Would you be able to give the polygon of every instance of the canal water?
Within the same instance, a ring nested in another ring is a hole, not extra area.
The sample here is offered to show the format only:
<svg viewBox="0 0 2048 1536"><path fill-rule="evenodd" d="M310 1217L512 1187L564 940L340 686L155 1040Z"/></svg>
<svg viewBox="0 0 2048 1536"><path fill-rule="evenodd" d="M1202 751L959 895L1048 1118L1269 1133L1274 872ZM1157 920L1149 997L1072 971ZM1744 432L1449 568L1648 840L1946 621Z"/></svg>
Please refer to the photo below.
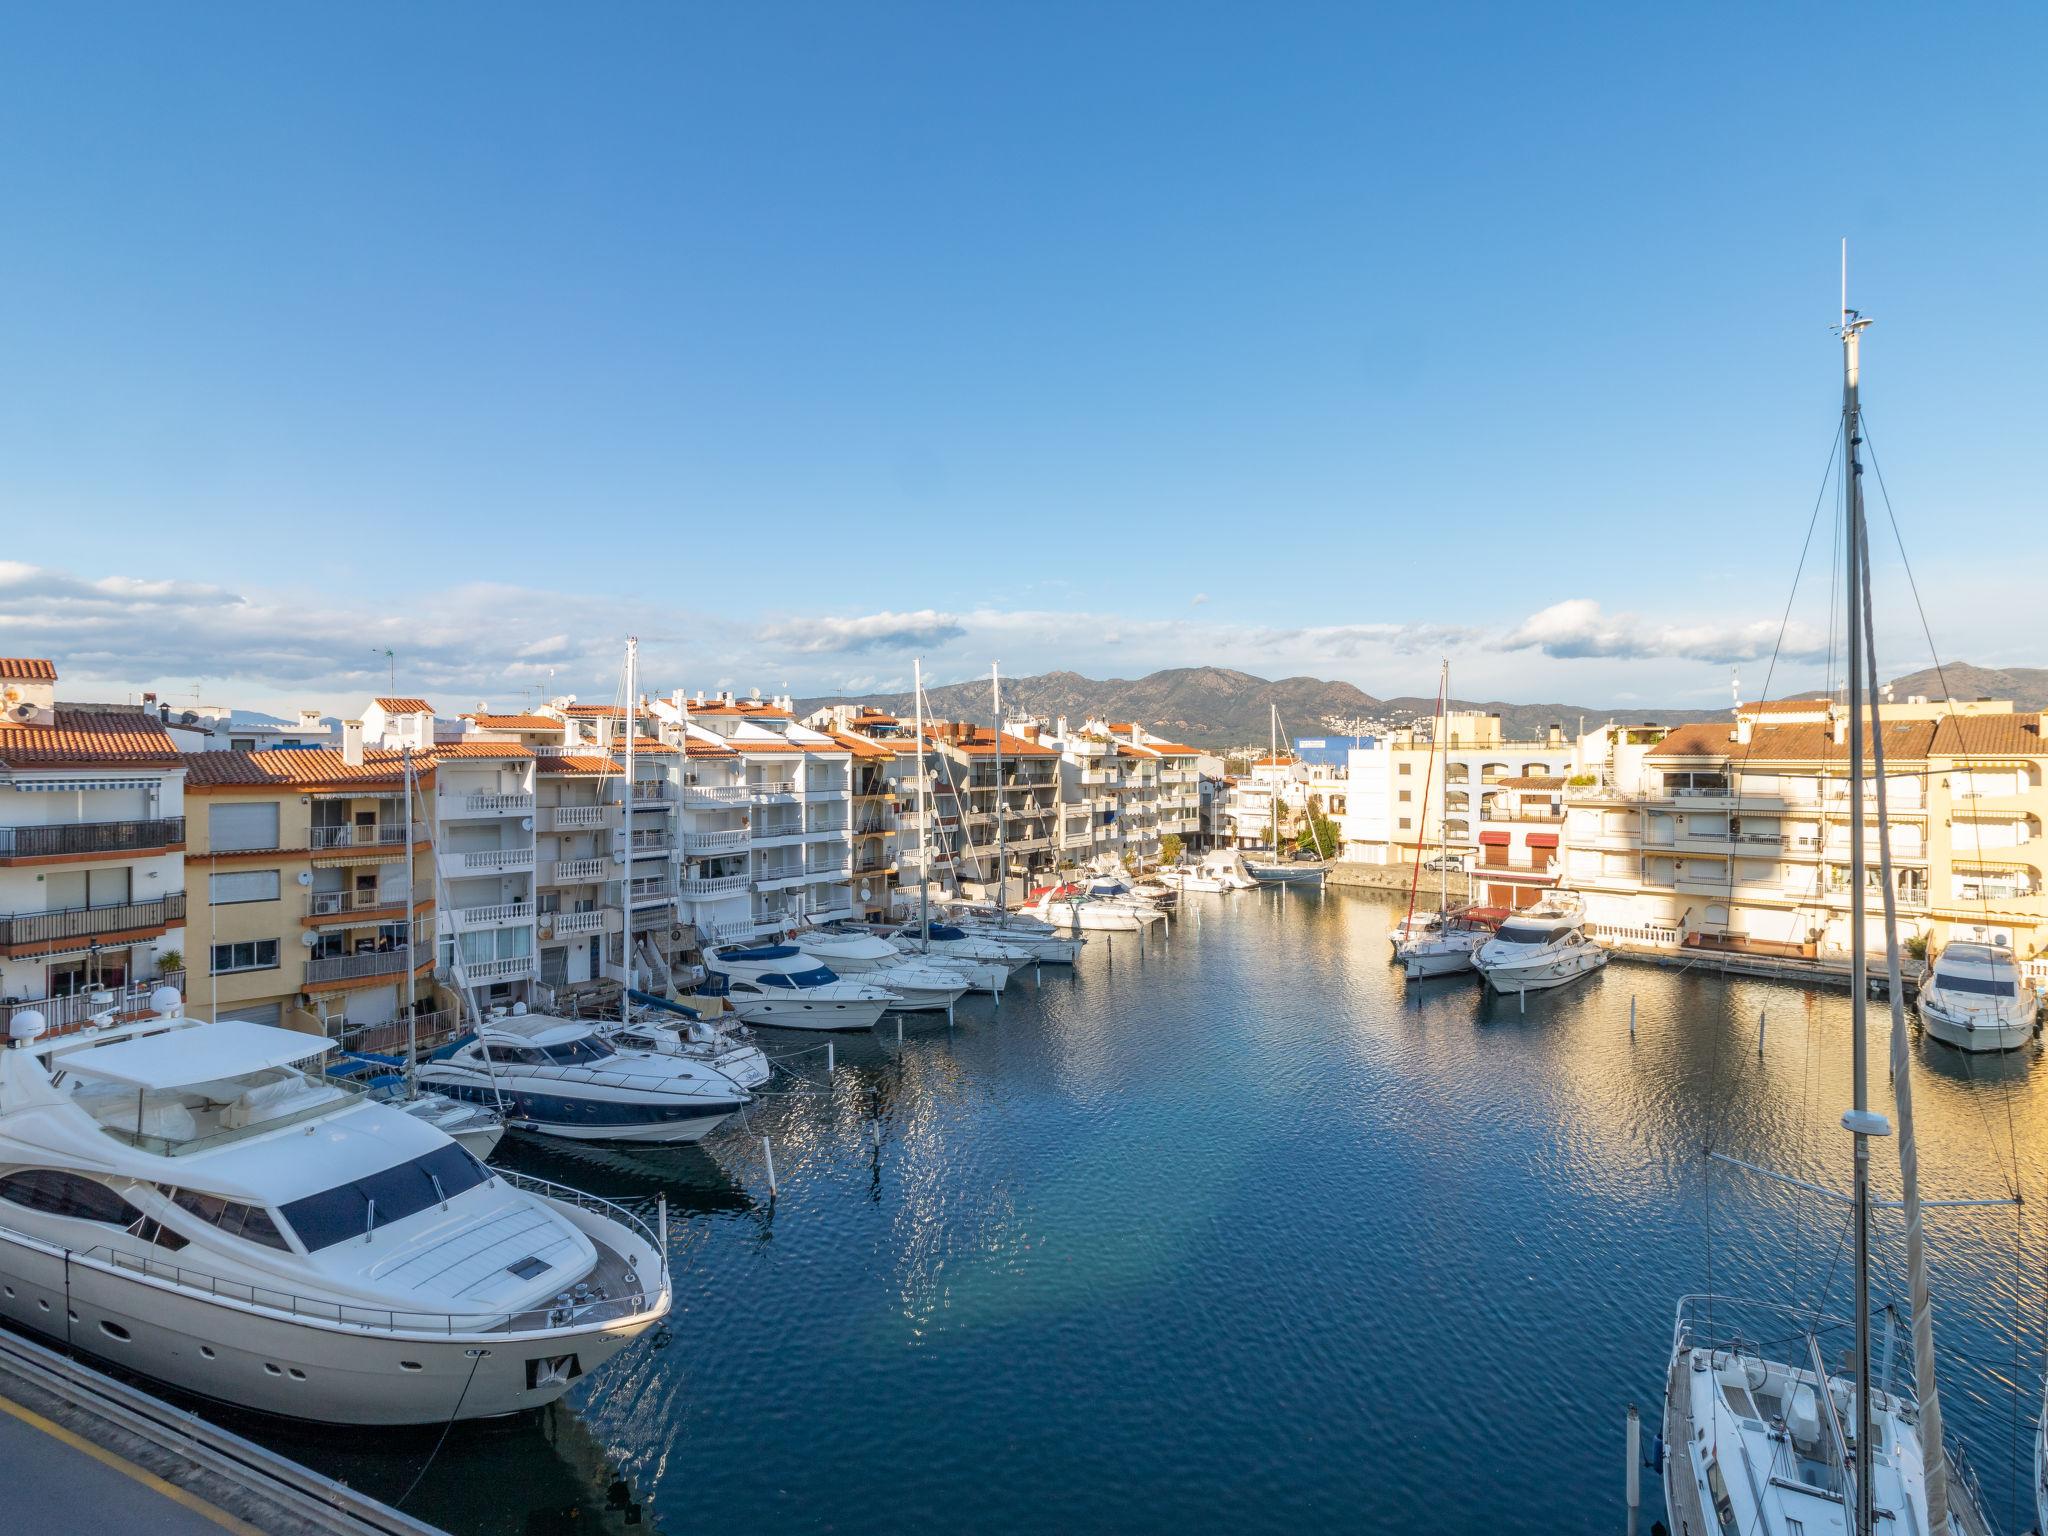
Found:
<svg viewBox="0 0 2048 1536"><path fill-rule="evenodd" d="M667 1348L636 1347L547 1415L454 1430L428 1466L436 1437L259 1431L283 1449L463 1536L605 1530L816 1532L1359 1528L1457 1533L1617 1532L1623 1527L1623 1411L1638 1401L1653 1433L1676 1297L1701 1288L1848 1309L1847 1207L1707 1161L1707 1148L1846 1188L1850 1040L1847 996L1618 963L1565 992L1494 1000L1467 979L1408 987L1389 962L1388 927L1402 903L1379 893L1191 896L1169 939L1092 938L1080 966L1019 976L1001 1004L963 1003L956 1028L923 1018L838 1041L838 1073L807 1057L790 1087L699 1150L609 1151L508 1144L500 1160L619 1199L668 1193L679 1298ZM2039 1221L1998 1207L1929 1216L1944 1401L2005 1531L2024 1530L2040 1373L2044 1246ZM1974 1063L1922 1041L1913 1058L1929 1198L2048 1193L2041 1067L2032 1051ZM1882 1214L1881 1290L1902 1294L1897 1217ZM1882 1006L1873 1009L1873 1092L1889 1110ZM781 1194L772 1204L758 1138L771 1137ZM806 1051L819 1037L766 1033L771 1052ZM1896 1155L1878 1146L1879 1184L1896 1194ZM1646 1475L1645 1531L1661 1501Z"/></svg>

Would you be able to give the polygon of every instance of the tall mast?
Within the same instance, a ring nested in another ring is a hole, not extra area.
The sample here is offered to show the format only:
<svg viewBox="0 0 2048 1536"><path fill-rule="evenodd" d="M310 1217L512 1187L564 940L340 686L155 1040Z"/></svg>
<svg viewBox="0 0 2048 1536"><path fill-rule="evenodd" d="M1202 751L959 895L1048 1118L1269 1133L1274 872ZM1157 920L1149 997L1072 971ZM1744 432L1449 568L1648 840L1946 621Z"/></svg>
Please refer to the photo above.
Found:
<svg viewBox="0 0 2048 1536"><path fill-rule="evenodd" d="M1856 1498L1853 1527L1858 1536L1870 1536L1874 1526L1869 1245L1869 1138L1891 1130L1884 1116L1870 1112L1868 1100L1867 973L1865 906L1864 711L1864 592L1861 578L1863 521L1860 456L1860 333L1869 322L1847 307L1845 293L1840 332L1843 344L1844 550L1848 675L1848 793L1850 813L1850 915L1853 1106L1843 1123L1853 1134L1854 1301L1856 1400L1855 1422ZM1937 1444L1928 1454L1943 1454Z"/></svg>
<svg viewBox="0 0 2048 1536"><path fill-rule="evenodd" d="M1440 856L1438 861L1440 878L1440 921L1446 917L1448 909L1448 762L1446 758L1446 787L1443 797L1443 809L1439 812L1440 835ZM1441 664L1439 713L1436 729L1440 736L1444 731L1444 720L1448 707L1448 661L1446 657Z"/></svg>
<svg viewBox="0 0 2048 1536"><path fill-rule="evenodd" d="M997 911L1000 916L1006 909L1007 878L1006 837L1006 792L1002 780L1003 763L1002 748L1002 712L1000 700L999 663L992 663L992 702L995 748L994 764L996 783L995 800L997 899Z"/></svg>
<svg viewBox="0 0 2048 1536"><path fill-rule="evenodd" d="M1269 764L1275 768L1276 776L1272 783L1269 817L1269 829L1273 859L1278 860L1278 815L1280 806L1277 749L1277 704L1269 701Z"/></svg>
<svg viewBox="0 0 2048 1536"><path fill-rule="evenodd" d="M637 693L637 636L628 636L626 651L623 789L623 834L625 849L622 948L624 963L622 990L622 1022L631 1024L634 965L632 924L634 858L633 837L634 807L634 738L636 730Z"/></svg>
<svg viewBox="0 0 2048 1536"><path fill-rule="evenodd" d="M413 852L411 829L414 812L412 749L408 743L401 748L404 801L402 828L405 850L405 883L404 898L407 932L407 952L405 958L405 1004L407 1025L406 1098L417 1098L417 1045L415 973L418 962L415 946L417 935L414 913Z"/></svg>
<svg viewBox="0 0 2048 1536"><path fill-rule="evenodd" d="M929 953L929 898L931 843L927 810L925 771L925 746L920 657L914 660L914 704L916 757L917 815L920 845L919 869L920 873L920 943L923 951Z"/></svg>

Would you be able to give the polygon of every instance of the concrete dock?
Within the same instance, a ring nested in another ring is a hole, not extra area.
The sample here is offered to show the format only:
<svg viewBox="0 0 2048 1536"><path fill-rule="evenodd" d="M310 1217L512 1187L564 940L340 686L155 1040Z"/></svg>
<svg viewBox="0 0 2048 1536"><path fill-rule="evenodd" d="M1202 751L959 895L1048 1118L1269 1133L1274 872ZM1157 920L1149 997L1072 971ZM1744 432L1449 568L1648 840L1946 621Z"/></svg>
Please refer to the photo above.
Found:
<svg viewBox="0 0 2048 1536"><path fill-rule="evenodd" d="M264 1536L443 1536L438 1530L33 1341L0 1331L0 1489L5 1489L6 1529L56 1536L90 1532L95 1536L217 1536L222 1531Z"/></svg>

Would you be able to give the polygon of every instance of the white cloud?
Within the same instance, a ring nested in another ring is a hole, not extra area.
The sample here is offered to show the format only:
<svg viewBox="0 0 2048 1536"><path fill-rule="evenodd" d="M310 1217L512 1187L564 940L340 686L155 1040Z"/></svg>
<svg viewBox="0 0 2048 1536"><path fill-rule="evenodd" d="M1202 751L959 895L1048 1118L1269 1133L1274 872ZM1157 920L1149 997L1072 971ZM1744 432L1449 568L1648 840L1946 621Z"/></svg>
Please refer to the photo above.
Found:
<svg viewBox="0 0 2048 1536"><path fill-rule="evenodd" d="M829 617L798 619L771 624L759 630L761 640L769 647L797 655L855 654L881 650L900 650L936 646L967 634L955 616L928 609L907 613L882 612L851 618Z"/></svg>
<svg viewBox="0 0 2048 1536"><path fill-rule="evenodd" d="M1594 599L1580 598L1559 602L1528 617L1499 641L1503 649L1535 649L1558 659L1609 658L1629 659L1672 658L1716 665L1770 659L1775 652L1784 661L1807 662L1825 659L1826 637L1801 622L1786 625L1782 632L1777 620L1703 623L1659 623L1630 614L1607 615Z"/></svg>

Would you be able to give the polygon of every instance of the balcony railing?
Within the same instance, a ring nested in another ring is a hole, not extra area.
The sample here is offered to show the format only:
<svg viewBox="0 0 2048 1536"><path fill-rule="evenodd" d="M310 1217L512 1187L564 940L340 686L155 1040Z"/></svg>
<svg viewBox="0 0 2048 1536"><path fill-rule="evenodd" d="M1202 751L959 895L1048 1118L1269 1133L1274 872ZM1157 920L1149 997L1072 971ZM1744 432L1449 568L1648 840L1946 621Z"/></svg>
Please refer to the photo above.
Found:
<svg viewBox="0 0 2048 1536"><path fill-rule="evenodd" d="M306 897L306 916L314 919L341 917L374 910L403 908L402 894L387 895L380 891L337 891L311 891Z"/></svg>
<svg viewBox="0 0 2048 1536"><path fill-rule="evenodd" d="M691 897L707 897L745 890L751 882L747 874L708 877L692 876L683 878L679 883L680 894Z"/></svg>
<svg viewBox="0 0 2048 1536"><path fill-rule="evenodd" d="M542 824L546 829L558 832L600 829L618 825L621 819L621 808L617 805L566 805L548 808L543 814Z"/></svg>
<svg viewBox="0 0 2048 1536"><path fill-rule="evenodd" d="M791 803L799 799L799 795L794 782L769 781L765 782L750 782L747 789L754 804Z"/></svg>
<svg viewBox="0 0 2048 1536"><path fill-rule="evenodd" d="M134 982L124 987L93 990L68 995L0 1004L0 1036L4 1034L18 1014L32 1010L43 1016L48 1034L58 1034L83 1026L96 1016L111 1013L117 1021L155 1015L153 999L158 990L169 986L182 997L186 989L186 973L178 972L152 979Z"/></svg>
<svg viewBox="0 0 2048 1536"><path fill-rule="evenodd" d="M644 830L635 829L631 839L631 846L636 855L650 852L667 851L671 846L671 838L666 828L655 828Z"/></svg>
<svg viewBox="0 0 2048 1536"><path fill-rule="evenodd" d="M610 872L612 860L602 857L571 860L557 860L550 865L545 883L556 885L588 884L604 880Z"/></svg>
<svg viewBox="0 0 2048 1536"><path fill-rule="evenodd" d="M512 902L446 909L443 931L461 931L478 928L505 926L529 921L534 917L535 907L532 902Z"/></svg>
<svg viewBox="0 0 2048 1536"><path fill-rule="evenodd" d="M631 904L638 906L671 899L674 893L673 888L667 878L634 880L629 883Z"/></svg>
<svg viewBox="0 0 2048 1536"><path fill-rule="evenodd" d="M801 838L804 834L804 828L800 823L792 821L780 823L758 824L751 830L750 841L756 844L779 838Z"/></svg>
<svg viewBox="0 0 2048 1536"><path fill-rule="evenodd" d="M0 827L0 858L26 858L148 851L184 843L186 822L183 817L10 827Z"/></svg>
<svg viewBox="0 0 2048 1536"><path fill-rule="evenodd" d="M632 787L631 800L636 808L665 806L674 800L672 786L665 780L636 780Z"/></svg>
<svg viewBox="0 0 2048 1536"><path fill-rule="evenodd" d="M615 909L600 909L585 912L557 913L544 920L550 924L553 937L560 938L607 931L607 919L614 916Z"/></svg>
<svg viewBox="0 0 2048 1536"><path fill-rule="evenodd" d="M90 939L99 935L142 929L167 927L183 922L186 912L186 896L181 891L153 901L0 916L0 948L10 948L76 939Z"/></svg>
<svg viewBox="0 0 2048 1536"><path fill-rule="evenodd" d="M484 961L465 962L461 968L464 978L470 983L488 983L528 978L534 974L535 959L531 954Z"/></svg>
<svg viewBox="0 0 2048 1536"><path fill-rule="evenodd" d="M427 836L426 828L420 823L380 823L373 826L317 826L311 829L309 845L315 852L343 849L399 846L411 841L425 841Z"/></svg>
<svg viewBox="0 0 2048 1536"><path fill-rule="evenodd" d="M480 872L508 872L533 869L535 865L535 849L528 847L463 852L455 857L456 866L463 871Z"/></svg>
<svg viewBox="0 0 2048 1536"><path fill-rule="evenodd" d="M746 805L752 802L752 793L749 786L743 785L685 785L682 792L684 805L691 807L708 809Z"/></svg>
<svg viewBox="0 0 2048 1536"><path fill-rule="evenodd" d="M339 981L372 979L388 975L401 975L414 961L415 951L408 946L389 950L338 956L308 958L305 963L305 984L309 986Z"/></svg>
<svg viewBox="0 0 2048 1536"><path fill-rule="evenodd" d="M686 852L701 853L742 850L747 846L751 835L745 827L725 831L684 833L681 839L681 846Z"/></svg>
<svg viewBox="0 0 2048 1536"><path fill-rule="evenodd" d="M528 814L534 809L535 797L530 793L519 792L507 793L472 791L463 794L443 793L442 801L459 804L462 813L469 815L497 815Z"/></svg>

